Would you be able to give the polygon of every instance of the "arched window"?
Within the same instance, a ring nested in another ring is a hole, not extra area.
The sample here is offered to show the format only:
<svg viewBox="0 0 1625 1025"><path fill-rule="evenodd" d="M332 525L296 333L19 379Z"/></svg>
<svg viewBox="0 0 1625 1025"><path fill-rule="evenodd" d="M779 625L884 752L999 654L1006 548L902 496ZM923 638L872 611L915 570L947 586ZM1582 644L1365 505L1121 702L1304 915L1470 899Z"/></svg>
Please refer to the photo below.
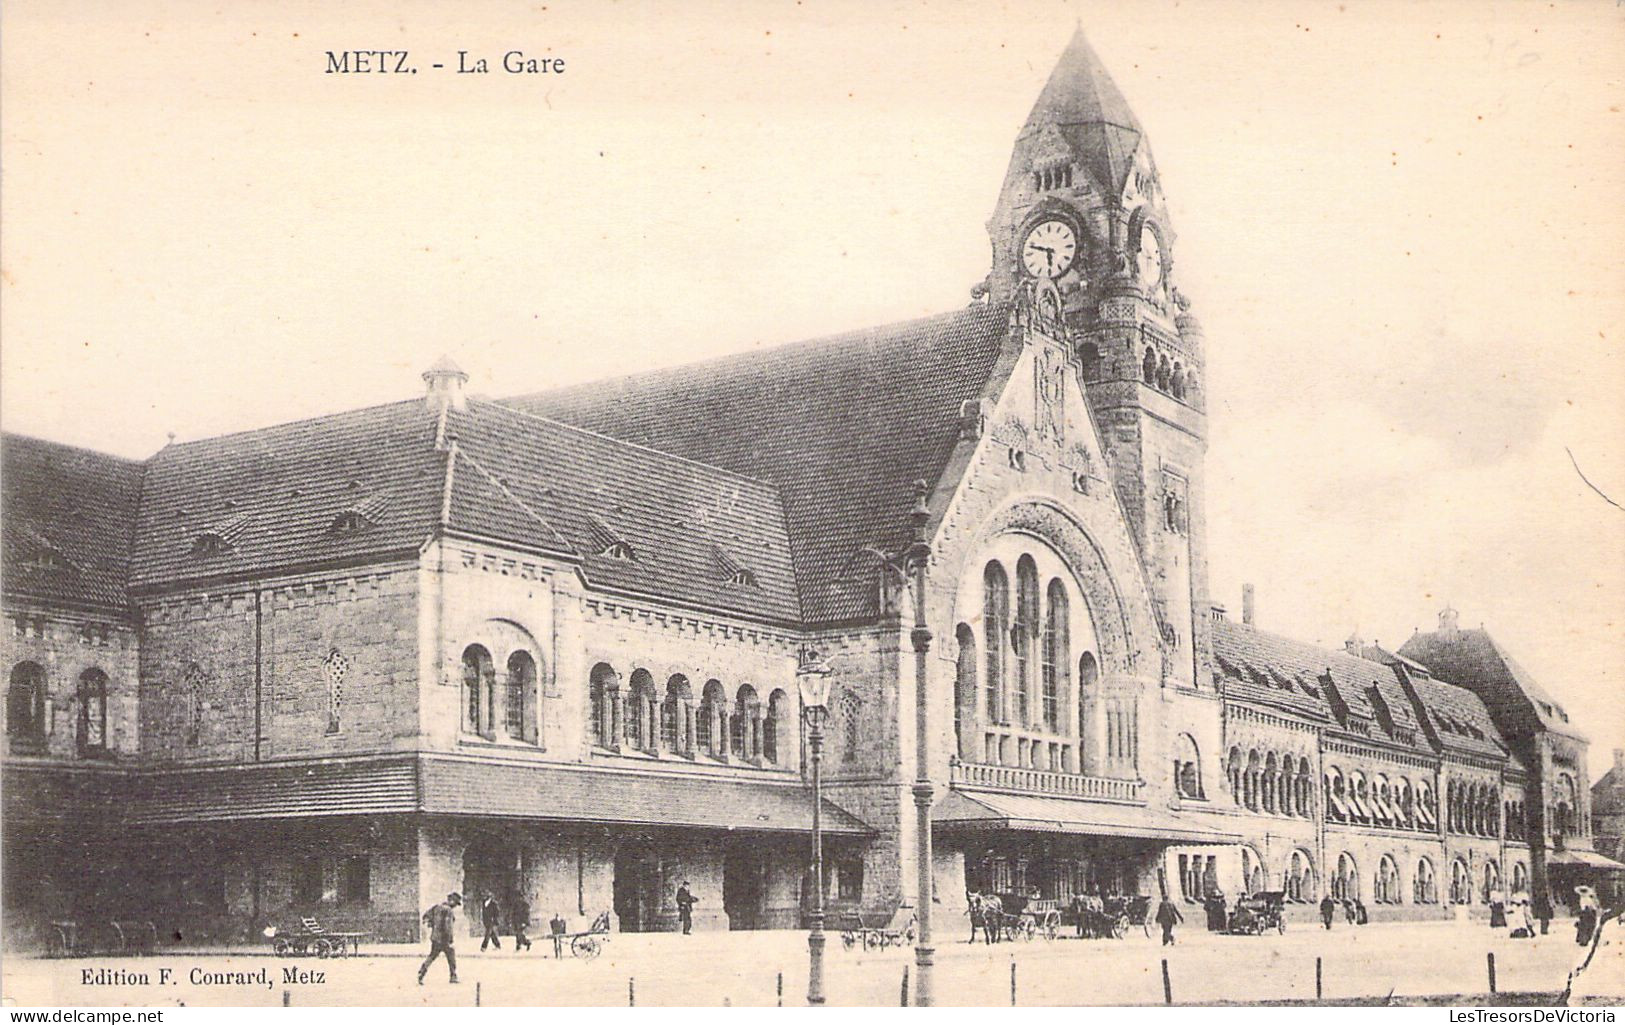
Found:
<svg viewBox="0 0 1625 1025"><path fill-rule="evenodd" d="M1414 828L1415 822L1413 795L1409 778L1401 777L1394 782L1394 793L1395 811L1399 819L1398 824L1405 828Z"/></svg>
<svg viewBox="0 0 1625 1025"><path fill-rule="evenodd" d="M1065 589L1059 579L1053 579L1048 586L1047 605L1044 623L1041 666L1043 718L1045 727L1052 732L1060 732L1065 718L1063 712L1064 695L1068 692L1070 655L1069 640L1069 605Z"/></svg>
<svg viewBox="0 0 1625 1025"><path fill-rule="evenodd" d="M692 692L688 679L681 674L674 674L668 680L661 708L661 724L662 744L666 750L688 756L693 755L692 716Z"/></svg>
<svg viewBox="0 0 1625 1025"><path fill-rule="evenodd" d="M322 662L327 690L327 719L326 734L335 734L340 733L342 706L344 693L343 686L349 667L348 659L336 648L332 648Z"/></svg>
<svg viewBox="0 0 1625 1025"><path fill-rule="evenodd" d="M1170 389L1170 379L1171 371L1169 359L1164 355L1159 359L1157 370L1157 386L1161 391L1168 392Z"/></svg>
<svg viewBox="0 0 1625 1025"><path fill-rule="evenodd" d="M78 679L78 716L77 745L81 754L92 754L105 751L107 744L107 693L108 679L100 669L92 668L83 672Z"/></svg>
<svg viewBox="0 0 1625 1025"><path fill-rule="evenodd" d="M1402 891L1397 865L1390 855L1384 854L1380 860L1374 883L1374 899L1376 903L1397 904L1402 903Z"/></svg>
<svg viewBox="0 0 1625 1025"><path fill-rule="evenodd" d="M1577 833L1576 824L1576 810L1578 806L1578 792L1573 777L1563 772L1557 779L1557 788L1556 805L1554 811L1554 832L1557 837L1564 837Z"/></svg>
<svg viewBox="0 0 1625 1025"><path fill-rule="evenodd" d="M1501 896L1501 878L1499 866L1495 861L1489 861L1485 863L1482 883L1481 896L1482 903L1487 905Z"/></svg>
<svg viewBox="0 0 1625 1025"><path fill-rule="evenodd" d="M196 663L188 663L184 671L182 682L182 688L186 717L186 743L190 746L195 746L201 743L201 737L207 693L210 681L207 672Z"/></svg>
<svg viewBox="0 0 1625 1025"><path fill-rule="evenodd" d="M834 710L840 724L842 740L842 763L858 762L862 737L863 699L853 691L847 689L842 691L835 704Z"/></svg>
<svg viewBox="0 0 1625 1025"><path fill-rule="evenodd" d="M1258 751L1254 750L1249 752L1246 775L1244 780L1245 802L1247 808L1256 811L1260 806L1260 798L1262 761Z"/></svg>
<svg viewBox="0 0 1625 1025"><path fill-rule="evenodd" d="M1015 616L1011 637L1015 663L1016 706L1015 717L1018 723L1029 726L1037 725L1033 698L1035 693L1033 673L1040 622L1039 601L1039 585L1036 565L1031 556L1023 555L1017 562L1017 596Z"/></svg>
<svg viewBox="0 0 1625 1025"><path fill-rule="evenodd" d="M1431 783L1424 779L1417 782L1416 805L1419 824L1424 828L1437 829L1437 809Z"/></svg>
<svg viewBox="0 0 1625 1025"><path fill-rule="evenodd" d="M1279 768L1276 755L1272 752L1268 754L1265 760L1261 780L1261 789L1260 802L1262 806L1262 810L1268 813L1274 813L1276 809L1277 788L1276 781L1279 775Z"/></svg>
<svg viewBox="0 0 1625 1025"><path fill-rule="evenodd" d="M1181 797L1201 799L1205 797L1202 781L1199 752L1193 737L1188 734L1180 734L1175 743L1176 751L1173 763L1175 787Z"/></svg>
<svg viewBox="0 0 1625 1025"><path fill-rule="evenodd" d="M604 747L615 747L618 743L618 733L616 728L615 713L619 695L619 679L612 667L605 663L598 663L592 670L590 676L590 694L592 710L592 734L595 744Z"/></svg>
<svg viewBox="0 0 1625 1025"><path fill-rule="evenodd" d="M1157 359L1153 348L1147 346L1142 365L1142 373L1145 383L1154 385L1156 381L1157 369Z"/></svg>
<svg viewBox="0 0 1625 1025"><path fill-rule="evenodd" d="M494 668L490 654L483 646L475 644L467 647L462 655L464 716L463 730L489 738L494 736L495 725L494 714Z"/></svg>
<svg viewBox="0 0 1625 1025"><path fill-rule="evenodd" d="M1526 894L1528 890L1528 870L1523 862L1515 862L1513 866L1512 881L1512 891L1513 895Z"/></svg>
<svg viewBox="0 0 1625 1025"><path fill-rule="evenodd" d="M1313 775L1308 759L1300 757L1298 768L1297 810L1299 815L1306 817L1313 817Z"/></svg>
<svg viewBox="0 0 1625 1025"><path fill-rule="evenodd" d="M1004 700L1005 684L1005 654L1009 632L1009 591L1007 577L1002 567L996 560L988 564L984 572L984 634L986 642L986 672L984 681L987 713L990 723L1003 723L1008 721L1008 711Z"/></svg>
<svg viewBox="0 0 1625 1025"><path fill-rule="evenodd" d="M1239 747L1234 746L1230 749L1226 764L1226 775L1234 802L1239 806L1243 800L1243 774L1242 757Z"/></svg>
<svg viewBox="0 0 1625 1025"><path fill-rule="evenodd" d="M632 750L652 752L657 751L657 700L652 676L647 670L639 668L631 674L623 713L625 742Z"/></svg>
<svg viewBox="0 0 1625 1025"><path fill-rule="evenodd" d="M1241 865L1242 869L1241 884L1243 895L1250 895L1266 890L1264 871L1261 860L1251 847L1243 846L1241 850Z"/></svg>
<svg viewBox="0 0 1625 1025"><path fill-rule="evenodd" d="M1181 399L1185 397L1184 377L1182 364L1176 361L1170 378L1171 390L1174 397Z"/></svg>
<svg viewBox="0 0 1625 1025"><path fill-rule="evenodd" d="M537 742L539 735L537 707L537 671L535 661L528 652L522 650L511 653L507 661L504 702L505 711L504 720L506 735L513 739L529 743Z"/></svg>
<svg viewBox="0 0 1625 1025"><path fill-rule="evenodd" d="M1311 858L1308 853L1300 849L1293 852L1289 860L1287 872L1284 881L1288 899L1297 902L1309 902L1314 900L1316 896Z"/></svg>
<svg viewBox="0 0 1625 1025"><path fill-rule="evenodd" d="M962 623L956 627L956 642L957 646L954 715L956 750L962 759L974 758L974 743L967 734L966 725L976 719L977 687L977 663L978 657L974 633L968 624Z"/></svg>
<svg viewBox="0 0 1625 1025"><path fill-rule="evenodd" d="M741 686L737 692L731 736L731 750L735 757L749 761L758 759L760 755L760 733L761 713L760 702L756 691L750 684Z"/></svg>
<svg viewBox="0 0 1625 1025"><path fill-rule="evenodd" d="M1459 859L1452 861L1451 872L1451 885L1450 898L1452 904L1470 904L1472 900L1472 890L1470 873L1465 862Z"/></svg>
<svg viewBox="0 0 1625 1025"><path fill-rule="evenodd" d="M1434 869L1430 860L1424 857L1418 860L1413 885L1413 899L1416 904L1432 904L1438 901L1437 884Z"/></svg>
<svg viewBox="0 0 1625 1025"><path fill-rule="evenodd" d="M793 721L790 701L784 689L776 689L770 694L763 730L763 757L768 763L783 766L790 753L790 739L793 735Z"/></svg>
<svg viewBox="0 0 1625 1025"><path fill-rule="evenodd" d="M728 733L726 722L728 704L724 688L720 681L713 679L706 683L702 693L701 705L696 724L696 743L699 750L712 757L719 758L724 757Z"/></svg>
<svg viewBox="0 0 1625 1025"><path fill-rule="evenodd" d="M1357 864L1351 854L1345 852L1339 855L1336 874L1332 877L1332 897L1338 901L1358 901L1360 897L1360 883Z"/></svg>
<svg viewBox="0 0 1625 1025"><path fill-rule="evenodd" d="M26 661L17 664L11 672L7 698L7 731L10 736L18 738L43 738L45 731L45 672L36 662Z"/></svg>

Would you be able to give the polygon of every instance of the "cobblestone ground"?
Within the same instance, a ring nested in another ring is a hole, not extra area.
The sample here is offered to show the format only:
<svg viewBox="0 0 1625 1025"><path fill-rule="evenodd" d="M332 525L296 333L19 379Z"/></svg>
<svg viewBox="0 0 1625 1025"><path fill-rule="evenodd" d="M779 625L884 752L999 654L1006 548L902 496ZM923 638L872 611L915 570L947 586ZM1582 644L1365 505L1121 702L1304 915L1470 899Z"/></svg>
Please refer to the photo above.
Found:
<svg viewBox="0 0 1625 1025"><path fill-rule="evenodd" d="M477 997L486 1006L571 1005L696 1005L775 1006L781 972L785 1006L804 1004L807 962L805 933L786 931L695 935L617 935L595 961L555 960L541 942L530 953L478 953L477 944L463 944L459 986L449 985L443 962L432 967L427 986L414 984L420 947L375 947L367 957L341 960L278 959L266 953L160 954L153 957L82 960L7 959L3 995L10 1006L127 1004L133 1006L276 1006L286 997L292 1005L471 1006ZM1494 953L1499 992L1559 993L1580 951L1562 922L1547 937L1525 942L1474 924L1398 924L1322 930L1294 926L1284 935L1230 938L1185 928L1172 949L1135 931L1125 940L1084 940L968 945L961 920L938 943L936 978L938 1004L1010 1006L1013 965L1017 1005L1143 1004L1163 1002L1162 959L1166 957L1174 1003L1249 1002L1314 999L1316 958L1321 960L1323 997L1329 1000L1487 993L1487 953ZM897 1006L905 968L913 975L912 950L850 951L832 934L826 960L826 989L830 1004ZM81 979L86 968L146 972L153 985L87 987ZM1595 967L1588 991L1625 995L1625 966L1615 957ZM270 983L194 986L187 979L192 972L258 972L263 968ZM322 983L285 983L285 968L325 972ZM157 985L158 969L168 967L180 985Z"/></svg>

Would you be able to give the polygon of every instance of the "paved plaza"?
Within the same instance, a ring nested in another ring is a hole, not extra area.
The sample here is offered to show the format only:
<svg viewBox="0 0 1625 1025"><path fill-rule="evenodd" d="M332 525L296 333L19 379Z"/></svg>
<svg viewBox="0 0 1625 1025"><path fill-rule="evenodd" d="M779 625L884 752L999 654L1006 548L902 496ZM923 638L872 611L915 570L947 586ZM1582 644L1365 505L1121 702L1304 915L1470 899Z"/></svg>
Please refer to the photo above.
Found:
<svg viewBox="0 0 1625 1025"><path fill-rule="evenodd" d="M477 943L463 945L458 986L449 985L443 962L432 967L426 986L414 985L420 947L381 945L360 959L278 959L267 953L165 953L151 957L80 960L8 959L3 995L10 1006L127 1004L138 1006L276 1006L286 997L292 1005L468 1006L599 1005L775 1006L781 972L785 1006L802 1005L806 986L805 932L615 935L597 960L553 959L549 944L539 943L531 953L479 952ZM1565 922L1557 922L1550 936L1522 942L1476 924L1394 924L1332 930L1293 927L1284 935L1230 938L1185 928L1172 949L1136 932L1121 941L1065 939L994 945L966 944L964 924L956 919L937 949L937 1003L944 1005L1010 1006L1013 969L1017 1005L1150 1004L1163 1002L1162 959L1166 957L1174 1003L1314 1000L1316 959L1321 961L1323 997L1329 1001L1481 994L1489 991L1487 954L1494 953L1499 992L1557 994L1580 953ZM912 975L912 950L850 951L832 934L827 959L827 991L830 1004L897 1006L906 966ZM1596 966L1588 990L1625 995L1625 965L1613 953ZM146 973L149 985L84 985L85 969ZM268 980L200 986L189 983L191 973L260 973ZM324 981L284 982L285 969L325 973ZM158 983L163 967L180 984Z"/></svg>

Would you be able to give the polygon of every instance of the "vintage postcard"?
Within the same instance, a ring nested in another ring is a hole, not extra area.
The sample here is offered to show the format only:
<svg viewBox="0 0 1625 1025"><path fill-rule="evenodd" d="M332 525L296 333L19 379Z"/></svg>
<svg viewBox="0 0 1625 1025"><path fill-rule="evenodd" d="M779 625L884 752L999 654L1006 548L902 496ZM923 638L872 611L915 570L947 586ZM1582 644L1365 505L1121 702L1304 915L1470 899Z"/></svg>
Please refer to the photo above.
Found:
<svg viewBox="0 0 1625 1025"><path fill-rule="evenodd" d="M4 716L0 1000L16 1008L1279 1005L1596 1005L1625 999L1625 629L1625 8L1611 2L747 2L504 3L11 0L0 15Z"/></svg>

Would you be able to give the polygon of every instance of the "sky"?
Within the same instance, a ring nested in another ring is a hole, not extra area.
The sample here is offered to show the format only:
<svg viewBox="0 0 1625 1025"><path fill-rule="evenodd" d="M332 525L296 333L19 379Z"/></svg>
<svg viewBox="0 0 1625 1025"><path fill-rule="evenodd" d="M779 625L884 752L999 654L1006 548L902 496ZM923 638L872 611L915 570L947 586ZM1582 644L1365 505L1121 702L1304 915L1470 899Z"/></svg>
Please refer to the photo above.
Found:
<svg viewBox="0 0 1625 1025"><path fill-rule="evenodd" d="M1593 778L1625 744L1625 510L1625 455L1625 8L1613 3L1034 2L1026 3L585 3L197 3L9 1L0 12L0 414L6 429L142 458L164 444L412 396L427 365L448 352L470 373L472 390L497 397L956 309L989 268L986 230L1015 134L1075 25L1080 22L1149 134L1176 231L1172 277L1206 327L1211 431L1207 498L1213 598L1237 610L1242 582L1257 585L1259 626L1335 647L1353 632L1394 649L1449 603L1467 626L1485 625L1560 700L1590 739ZM326 74L327 50L405 50L417 74ZM513 51L566 61L562 75L455 74L459 50L493 64Z"/></svg>

